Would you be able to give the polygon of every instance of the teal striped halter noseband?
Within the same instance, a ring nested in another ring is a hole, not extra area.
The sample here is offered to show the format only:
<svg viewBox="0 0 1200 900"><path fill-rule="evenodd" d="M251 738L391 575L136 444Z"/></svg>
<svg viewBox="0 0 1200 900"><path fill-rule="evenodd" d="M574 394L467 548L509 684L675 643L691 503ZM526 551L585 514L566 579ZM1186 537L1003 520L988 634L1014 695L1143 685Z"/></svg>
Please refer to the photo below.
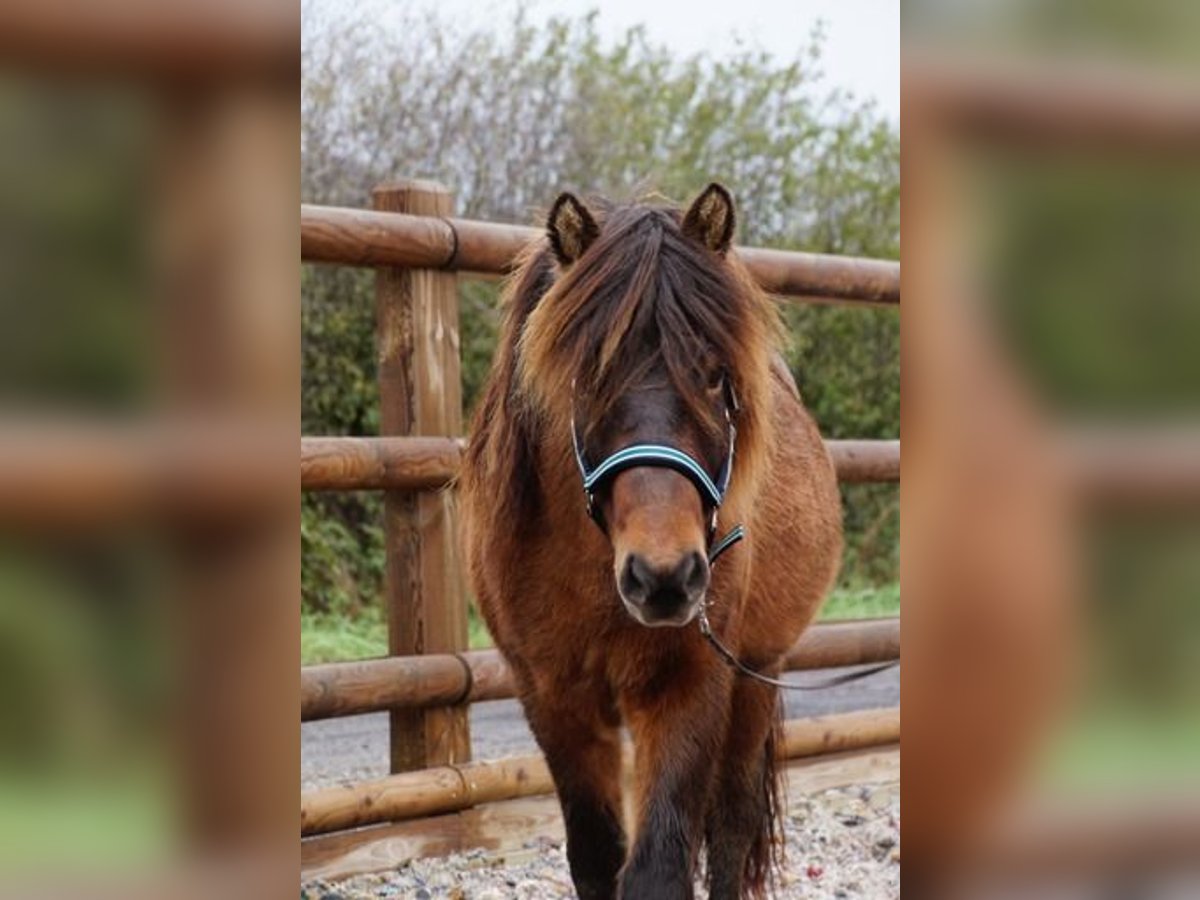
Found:
<svg viewBox="0 0 1200 900"><path fill-rule="evenodd" d="M708 528L708 558L710 565L723 553L745 537L745 528L739 523L715 544L718 511L727 493L732 474L737 431L733 416L738 410L737 399L727 378L723 382L726 402L725 414L728 430L728 453L716 479L691 455L677 448L662 444L640 443L625 447L609 455L594 468L588 467L574 417L571 424L574 453L582 479L589 517L607 534L602 514L596 502L596 493L623 471L637 467L654 467L671 469L685 476L696 488L710 513Z"/></svg>

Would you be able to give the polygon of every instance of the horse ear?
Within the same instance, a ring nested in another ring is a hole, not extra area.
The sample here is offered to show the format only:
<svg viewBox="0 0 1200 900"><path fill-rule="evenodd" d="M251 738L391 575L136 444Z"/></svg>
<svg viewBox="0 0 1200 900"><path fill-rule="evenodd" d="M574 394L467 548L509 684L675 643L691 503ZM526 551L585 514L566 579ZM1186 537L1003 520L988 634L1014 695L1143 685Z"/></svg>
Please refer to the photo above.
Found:
<svg viewBox="0 0 1200 900"><path fill-rule="evenodd" d="M565 191L557 198L550 211L547 223L547 235L554 253L560 264L568 266L575 262L587 249L599 234L599 229L592 215L583 203L571 193Z"/></svg>
<svg viewBox="0 0 1200 900"><path fill-rule="evenodd" d="M719 183L713 182L698 196L686 213L683 220L682 229L685 234L700 242L718 254L724 254L731 244L735 227L735 215L733 198L727 189Z"/></svg>

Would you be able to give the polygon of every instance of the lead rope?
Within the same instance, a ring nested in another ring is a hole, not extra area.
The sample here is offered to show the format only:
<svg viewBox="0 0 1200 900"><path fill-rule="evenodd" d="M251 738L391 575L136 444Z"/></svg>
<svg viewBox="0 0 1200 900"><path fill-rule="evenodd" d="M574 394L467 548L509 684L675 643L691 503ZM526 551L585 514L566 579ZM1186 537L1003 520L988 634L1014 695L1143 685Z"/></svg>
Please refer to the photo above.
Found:
<svg viewBox="0 0 1200 900"><path fill-rule="evenodd" d="M891 661L863 670L836 676L816 684L798 684L770 677L754 670L742 662L716 636L707 615L707 596L701 603L697 619L701 633L727 664L740 674L763 683L784 689L813 691L827 689L863 679L898 666L900 661ZM745 537L745 528L739 524L716 544L709 553L710 566L714 564L720 555Z"/></svg>

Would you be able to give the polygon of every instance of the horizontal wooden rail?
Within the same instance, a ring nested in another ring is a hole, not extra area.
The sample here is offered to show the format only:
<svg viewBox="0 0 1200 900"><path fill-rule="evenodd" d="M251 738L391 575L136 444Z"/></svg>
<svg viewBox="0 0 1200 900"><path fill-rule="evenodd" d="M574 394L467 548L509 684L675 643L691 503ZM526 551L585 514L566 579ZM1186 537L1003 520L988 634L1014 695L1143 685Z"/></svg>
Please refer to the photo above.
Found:
<svg viewBox="0 0 1200 900"><path fill-rule="evenodd" d="M899 482L901 477L899 440L826 440L826 444L834 463L839 481L850 483Z"/></svg>
<svg viewBox="0 0 1200 900"><path fill-rule="evenodd" d="M303 262L330 263L357 266L388 266L434 268L492 275L507 273L519 251L541 234L539 228L451 218L428 217L301 204L301 258ZM737 252L764 290L779 295L849 302L892 305L900 303L900 266L898 262L761 248L738 248Z"/></svg>
<svg viewBox="0 0 1200 900"><path fill-rule="evenodd" d="M988 833L988 841L979 841L966 848L957 861L964 876L994 885L1072 880L1099 884L1099 879L1118 878L1131 871L1194 871L1200 847L1200 810L1194 787L1185 787L1178 783L1135 793L1112 786L1066 804L1052 794L1031 797L1009 809L1002 823Z"/></svg>
<svg viewBox="0 0 1200 900"><path fill-rule="evenodd" d="M1045 149L1067 146L1093 153L1120 150L1128 152L1193 153L1200 149L1200 108L1193 79L1149 67L1037 60L1026 57L1006 60L947 56L905 61L903 74L906 98L923 122L997 143Z"/></svg>
<svg viewBox="0 0 1200 900"><path fill-rule="evenodd" d="M479 804L553 792L553 785L546 764L540 754L488 762L480 762L415 771L352 785L313 791L301 797L301 835L313 835L379 823L456 812ZM894 708L853 712L786 722L780 756L791 759L896 743L900 734L900 710ZM631 756L626 748L626 764Z"/></svg>
<svg viewBox="0 0 1200 900"><path fill-rule="evenodd" d="M461 439L433 437L349 438L305 437L301 441L301 486L303 490L319 491L369 489L392 489L409 490L442 488L452 479L458 468L464 443Z"/></svg>
<svg viewBox="0 0 1200 900"><path fill-rule="evenodd" d="M306 721L410 707L426 707L509 698L515 694L509 670L497 650L482 650L462 653L383 658L312 666L301 668L301 720ZM809 629L788 653L785 666L792 671L867 664L900 658L900 618L820 623Z"/></svg>
<svg viewBox="0 0 1200 900"><path fill-rule="evenodd" d="M464 444L461 439L433 437L411 438L373 438L301 437L301 488L308 491L407 489L435 489L447 485L456 474ZM900 476L900 441L827 441L840 480L849 483L898 481Z"/></svg>
<svg viewBox="0 0 1200 900"><path fill-rule="evenodd" d="M1067 470L1076 496L1084 499L1091 513L1152 511L1157 513L1182 512L1192 514L1200 504L1200 430L1190 427L1125 430L1114 428L1079 428L1060 436L1058 452L1068 463Z"/></svg>
<svg viewBox="0 0 1200 900"><path fill-rule="evenodd" d="M285 507L295 486L294 470L285 466L293 438L257 425L210 421L174 424L149 422L124 426L71 421L30 423L0 420L0 524L40 527L89 527L128 521L188 521L257 514ZM437 489L449 483L458 469L462 440L432 437L406 438L301 438L301 488L307 490ZM899 477L899 442L832 442L828 443L843 481L893 480Z"/></svg>
<svg viewBox="0 0 1200 900"><path fill-rule="evenodd" d="M0 422L0 523L53 527L92 526L131 519L186 520L249 514L279 506L296 484L285 465L289 439L255 425L210 422L179 425L150 422L121 426L82 422ZM1200 435L1192 431L1132 431L1101 434L1068 431L1056 436L1067 485L1090 513L1195 510L1200 503ZM301 486L303 490L428 489L446 485L458 470L462 440L443 438L309 438L301 438ZM891 481L900 479L899 441L832 441L826 442L842 482Z"/></svg>
<svg viewBox="0 0 1200 900"><path fill-rule="evenodd" d="M872 664L900 659L900 620L898 616L817 623L810 627L785 655L785 668L790 671L797 671Z"/></svg>
<svg viewBox="0 0 1200 900"><path fill-rule="evenodd" d="M144 422L120 426L80 420L38 421L0 420L0 526L43 528L91 528L144 520L202 521L255 516L287 508L295 490L294 476L285 465L293 445L283 426L276 430L261 424L213 419L168 422Z"/></svg>
<svg viewBox="0 0 1200 900"><path fill-rule="evenodd" d="M20 2L0 4L0 55L8 64L80 78L111 75L143 79L206 81L227 85L236 77L278 79L286 74L293 84L300 59L300 31L294 5L275 2L249 4L192 0L163 3L156 0L121 0L121 4L95 3L44 3Z"/></svg>

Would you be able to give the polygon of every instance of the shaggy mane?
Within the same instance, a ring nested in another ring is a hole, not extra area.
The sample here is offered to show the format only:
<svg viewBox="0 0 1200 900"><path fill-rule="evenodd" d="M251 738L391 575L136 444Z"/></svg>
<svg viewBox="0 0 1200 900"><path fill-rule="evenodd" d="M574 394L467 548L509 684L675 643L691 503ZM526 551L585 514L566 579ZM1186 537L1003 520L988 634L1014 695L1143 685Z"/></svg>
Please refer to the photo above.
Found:
<svg viewBox="0 0 1200 900"><path fill-rule="evenodd" d="M474 420L466 470L485 475L492 486L489 513L520 529L535 515L542 495L534 450L541 440L569 446L570 424L577 398L586 405L588 421L599 421L659 362L696 422L720 435L725 422L716 420L705 393L708 374L714 366L723 366L739 399L738 434L732 490L735 496L753 496L771 446L769 362L778 345L780 326L775 306L758 288L732 251L721 256L682 232L678 208L655 203L613 207L595 202L601 233L581 257L564 271L556 264L544 238L529 245L503 294L504 321L494 366Z"/></svg>
<svg viewBox="0 0 1200 900"><path fill-rule="evenodd" d="M519 377L549 427L567 433L576 398L585 406L587 422L601 422L654 365L661 364L692 419L717 436L724 432L724 421L715 417L705 389L713 367L724 368L741 403L734 486L756 483L769 444L769 361L778 344L779 324L774 304L762 294L733 254L719 255L681 231L679 209L670 206L642 204L603 210L599 238L553 284L531 312L518 338Z"/></svg>

